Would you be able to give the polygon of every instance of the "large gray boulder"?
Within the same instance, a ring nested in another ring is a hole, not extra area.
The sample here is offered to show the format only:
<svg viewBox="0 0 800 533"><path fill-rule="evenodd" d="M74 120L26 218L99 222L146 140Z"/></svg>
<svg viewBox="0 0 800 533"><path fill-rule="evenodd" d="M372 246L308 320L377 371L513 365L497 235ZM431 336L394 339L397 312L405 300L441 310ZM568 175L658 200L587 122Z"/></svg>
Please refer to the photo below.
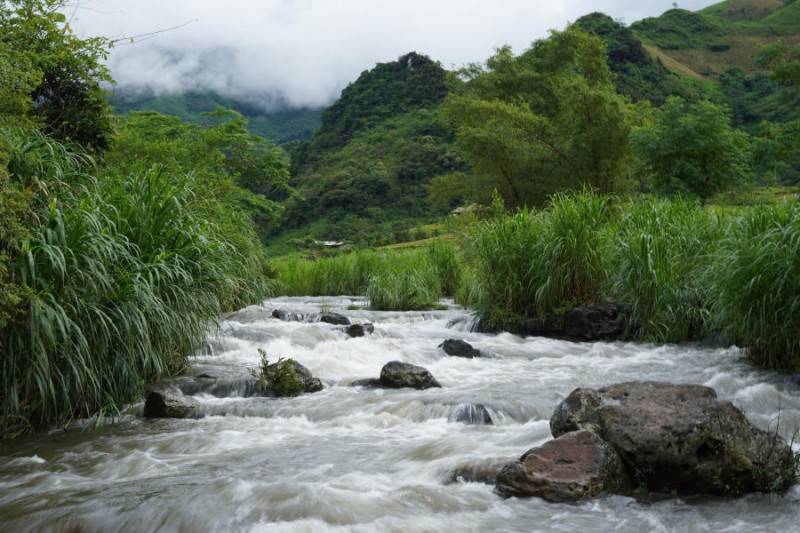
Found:
<svg viewBox="0 0 800 533"><path fill-rule="evenodd" d="M650 491L704 494L740 494L753 491L784 492L796 481L795 457L791 449L779 435L763 431L750 423L741 411L729 402L719 400L713 389L697 385L680 385L652 382L629 382L598 389L576 389L556 409L550 423L552 434L557 437L579 430L588 430L595 433L616 450L629 472L635 476L637 485Z"/></svg>
<svg viewBox="0 0 800 533"><path fill-rule="evenodd" d="M368 334L372 334L375 329L373 324L369 323L363 324L353 324L345 328L345 333L349 336L354 338L363 337Z"/></svg>
<svg viewBox="0 0 800 533"><path fill-rule="evenodd" d="M572 502L596 497L608 493L624 494L630 492L631 484L627 471L615 450L593 432L583 430L565 434L525 453L519 460L506 464L496 477L496 489L499 494L506 497L539 497L552 502Z"/></svg>
<svg viewBox="0 0 800 533"><path fill-rule="evenodd" d="M174 418L181 419L202 417L199 409L200 405L197 400L189 396L185 396L180 389L173 387L157 387L149 388L145 402L143 416L146 418Z"/></svg>
<svg viewBox="0 0 800 533"><path fill-rule="evenodd" d="M347 326L351 324L350 320L345 316L338 313L329 312L325 312L319 315L319 321L325 323L336 325Z"/></svg>
<svg viewBox="0 0 800 533"><path fill-rule="evenodd" d="M387 388L412 388L421 390L431 388L437 388L442 387L428 370L419 366L402 362L394 361L386 364L382 369L379 380L380 386Z"/></svg>

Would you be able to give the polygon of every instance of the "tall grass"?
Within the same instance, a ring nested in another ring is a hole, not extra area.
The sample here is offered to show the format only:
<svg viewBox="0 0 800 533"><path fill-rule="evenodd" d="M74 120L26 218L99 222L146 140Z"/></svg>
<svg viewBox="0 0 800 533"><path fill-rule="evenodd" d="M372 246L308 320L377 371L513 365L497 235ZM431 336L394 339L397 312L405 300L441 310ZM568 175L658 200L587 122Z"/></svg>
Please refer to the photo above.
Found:
<svg viewBox="0 0 800 533"><path fill-rule="evenodd" d="M239 227L235 238L226 238L227 229L208 218L209 210L219 208L203 194L195 194L192 176L163 176L158 170L121 179L89 179L82 159L56 150L37 155L23 153L18 159L43 159L36 166L10 167L17 181L33 180L45 189L52 183L67 185L38 215L38 223L16 264L15 279L26 288L27 298L22 312L0 332L0 435L10 435L35 427L101 412L112 412L140 395L146 382L177 369L206 336L210 325L226 308L266 298L270 287L263 276L264 258L246 255L233 242L248 237L249 226Z"/></svg>
<svg viewBox="0 0 800 533"><path fill-rule="evenodd" d="M351 295L363 295L368 297L372 308L390 310L419 309L431 307L443 296L454 296L460 286L463 273L463 262L456 247L450 243L439 242L427 247L408 250L366 250L340 254L332 257L312 259L294 257L275 261L273 265L277 273L279 293L290 295L321 296Z"/></svg>
<svg viewBox="0 0 800 533"><path fill-rule="evenodd" d="M708 267L717 250L724 233L724 226L696 201L684 199L662 199L644 197L625 202L619 207L619 219L609 227L609 292L616 300L632 304L634 320L639 328L639 338L657 342L680 342L696 338L705 332L711 303L710 286L707 279Z"/></svg>
<svg viewBox="0 0 800 533"><path fill-rule="evenodd" d="M714 305L713 309L714 325L742 346L747 347L750 357L756 364L772 368L797 371L800 367L800 205L795 201L785 205L754 207L733 227L714 263L713 274Z"/></svg>
<svg viewBox="0 0 800 533"><path fill-rule="evenodd" d="M609 217L608 199L588 191L574 193L554 195L547 209L536 211L521 210L516 213L495 218L479 225L473 245L475 258L475 277L480 286L479 308L483 319L497 327L518 327L528 318L558 312L561 308L600 300L606 276L603 236L603 228Z"/></svg>

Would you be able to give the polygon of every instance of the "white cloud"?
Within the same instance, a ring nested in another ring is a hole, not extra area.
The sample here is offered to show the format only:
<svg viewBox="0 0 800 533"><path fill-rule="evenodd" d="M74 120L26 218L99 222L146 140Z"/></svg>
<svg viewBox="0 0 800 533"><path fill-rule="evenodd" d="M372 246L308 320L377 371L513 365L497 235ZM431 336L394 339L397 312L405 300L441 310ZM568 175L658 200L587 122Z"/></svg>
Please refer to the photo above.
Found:
<svg viewBox="0 0 800 533"><path fill-rule="evenodd" d="M159 92L173 92L195 87L213 89L227 95L246 98L266 105L279 98L297 107L327 104L362 71L370 68L377 62L390 61L411 50L425 53L449 67L486 59L497 46L508 44L521 51L552 28L560 28L590 11L601 11L630 22L645 16L656 15L671 7L671 2L647 0L551 0L287 0L81 0L71 22L81 35L130 36L176 26L192 21L189 25L129 44L122 42L113 52L110 63L114 77L122 88L149 88ZM706 0L681 1L681 7L696 9L714 2Z"/></svg>

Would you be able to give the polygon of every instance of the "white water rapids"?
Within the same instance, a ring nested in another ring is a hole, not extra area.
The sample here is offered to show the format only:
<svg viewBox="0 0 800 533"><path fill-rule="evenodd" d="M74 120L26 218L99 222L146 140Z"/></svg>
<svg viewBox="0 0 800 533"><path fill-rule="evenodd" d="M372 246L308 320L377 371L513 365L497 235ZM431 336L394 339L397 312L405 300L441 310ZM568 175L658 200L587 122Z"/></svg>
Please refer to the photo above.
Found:
<svg viewBox="0 0 800 533"><path fill-rule="evenodd" d="M738 350L617 343L580 344L506 334L490 335L467 332L472 319L467 311L454 307L445 311L389 313L347 309L357 298L279 298L233 315L213 342L215 354L193 358L194 371L219 377L244 375L258 364L260 347L274 359L281 355L299 360L327 385L323 392L290 399L196 396L206 416L198 420L142 420L140 404L115 423L91 430L54 431L0 444L0 531L175 531L398 531L478 531L665 531L800 531L800 487L783 496L752 495L738 500L722 499L642 501L615 496L579 504L554 504L535 499L501 499L488 484L448 481L455 468L487 461L512 459L551 438L548 422L555 406L577 386L594 387L636 379L705 384L744 410L751 421L764 428L778 426L788 440L800 425L800 386L778 375L749 368ZM375 390L347 386L353 379L377 377L383 365L395 359L427 367L444 388L427 390ZM375 334L351 340L339 327L323 323L283 322L269 317L273 308L309 313L327 309L343 313L356 322L374 322ZM446 338L462 338L493 357L470 360L446 356L437 346ZM494 424L469 424L458 420L471 404L486 406Z"/></svg>

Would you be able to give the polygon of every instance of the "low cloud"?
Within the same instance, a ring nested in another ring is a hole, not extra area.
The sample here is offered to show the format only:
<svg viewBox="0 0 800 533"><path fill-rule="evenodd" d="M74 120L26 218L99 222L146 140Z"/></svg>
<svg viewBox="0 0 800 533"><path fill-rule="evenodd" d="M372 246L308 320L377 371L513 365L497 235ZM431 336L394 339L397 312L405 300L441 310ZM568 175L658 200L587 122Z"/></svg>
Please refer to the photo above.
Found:
<svg viewBox="0 0 800 533"><path fill-rule="evenodd" d="M593 1L571 0L541 2L528 0L247 0L83 0L70 8L71 25L82 35L103 35L114 38L150 33L161 29L181 27L129 42L120 40L113 52L109 63L120 88L131 91L145 90L168 94L194 89L209 89L269 108L274 105L319 106L331 102L348 83L377 62L390 61L411 50L427 54L448 68L486 59L496 47L508 44L521 51L552 28L559 28L587 13L598 10L628 22L659 14L673 5L669 2L646 0ZM694 10L714 2L697 0L681 3L681 7Z"/></svg>

